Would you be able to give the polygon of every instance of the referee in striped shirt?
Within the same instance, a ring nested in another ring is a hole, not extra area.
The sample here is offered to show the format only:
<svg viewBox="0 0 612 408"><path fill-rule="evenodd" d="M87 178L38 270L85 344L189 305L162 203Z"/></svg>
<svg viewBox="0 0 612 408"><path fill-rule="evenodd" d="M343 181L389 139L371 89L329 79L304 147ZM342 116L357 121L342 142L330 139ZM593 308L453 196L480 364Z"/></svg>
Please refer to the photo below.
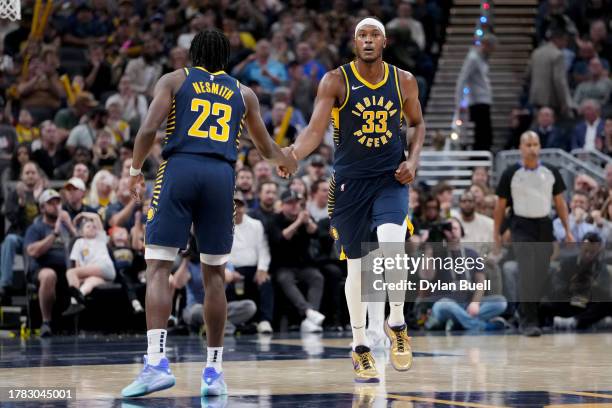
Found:
<svg viewBox="0 0 612 408"><path fill-rule="evenodd" d="M510 230L513 243L521 243L514 246L514 251L519 267L519 300L524 299L519 308L522 332L527 336L534 337L541 335L538 314L538 302L543 294L543 286L549 270L554 238L552 221L550 214L553 202L566 234L566 242L575 242L568 224L568 210L563 194L566 188L558 170L554 167L539 161L540 145L539 137L533 130L521 134L520 142L521 162L508 167L502 175L496 192L498 199L494 214L494 233L496 248L501 248L500 228L505 216L506 206L512 207L512 216L510 220Z"/></svg>

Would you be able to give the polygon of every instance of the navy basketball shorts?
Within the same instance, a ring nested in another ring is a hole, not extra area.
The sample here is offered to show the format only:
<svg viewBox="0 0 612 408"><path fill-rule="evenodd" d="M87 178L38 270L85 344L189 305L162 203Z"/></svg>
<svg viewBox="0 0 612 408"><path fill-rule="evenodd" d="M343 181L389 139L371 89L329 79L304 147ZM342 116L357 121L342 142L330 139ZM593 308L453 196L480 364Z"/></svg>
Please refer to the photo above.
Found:
<svg viewBox="0 0 612 408"><path fill-rule="evenodd" d="M233 198L235 179L234 168L229 162L203 155L180 153L176 153L161 164L156 178L150 210L148 210L144 244L177 248L186 248L190 234L190 229L193 223L199 253L213 255L230 254L233 240L233 221L234 207Z"/></svg>
<svg viewBox="0 0 612 408"><path fill-rule="evenodd" d="M373 233L379 225L390 223L402 225L408 214L408 186L400 183L394 178L394 172L384 176L361 179L349 179L334 175L330 181L330 190L328 204L328 211L330 216L331 232L341 254L351 259L363 257L368 254L362 248L362 243L376 241Z"/></svg>

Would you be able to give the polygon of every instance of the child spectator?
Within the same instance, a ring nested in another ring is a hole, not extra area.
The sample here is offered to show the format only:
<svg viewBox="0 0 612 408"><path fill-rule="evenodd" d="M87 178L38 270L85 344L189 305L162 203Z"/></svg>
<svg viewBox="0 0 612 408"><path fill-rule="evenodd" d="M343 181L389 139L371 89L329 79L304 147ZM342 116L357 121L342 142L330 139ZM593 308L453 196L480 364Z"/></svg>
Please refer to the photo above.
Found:
<svg viewBox="0 0 612 408"><path fill-rule="evenodd" d="M15 128L16 130L18 143L31 143L40 138L40 130L36 127L33 126L34 122L33 118L29 111L25 109L21 109L19 113L18 122Z"/></svg>
<svg viewBox="0 0 612 408"><path fill-rule="evenodd" d="M141 313L145 310L137 297L136 288L138 282L139 262L144 268L144 259L138 256L130 246L130 239L127 229L120 227L114 227L110 229L111 247L111 251L113 255L115 265L118 276L118 280L121 284L127 295L134 312L135 313Z"/></svg>
<svg viewBox="0 0 612 408"><path fill-rule="evenodd" d="M75 267L68 269L66 275L71 296L70 305L62 315L69 316L79 313L85 309L85 298L95 287L114 280L116 275L115 268L107 247L108 238L105 233L99 216L94 213L80 213L75 219L74 225L79 225L81 236L74 244L71 252L70 259L75 262Z"/></svg>

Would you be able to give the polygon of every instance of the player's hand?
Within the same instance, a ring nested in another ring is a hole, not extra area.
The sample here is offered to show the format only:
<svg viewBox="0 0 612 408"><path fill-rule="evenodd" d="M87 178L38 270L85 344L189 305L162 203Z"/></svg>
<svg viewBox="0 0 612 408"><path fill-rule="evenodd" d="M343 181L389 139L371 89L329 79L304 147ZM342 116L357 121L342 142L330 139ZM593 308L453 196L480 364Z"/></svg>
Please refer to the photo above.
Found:
<svg viewBox="0 0 612 408"><path fill-rule="evenodd" d="M258 285L260 285L264 283L269 280L270 280L270 276L267 271L263 270L257 270L253 280Z"/></svg>
<svg viewBox="0 0 612 408"><path fill-rule="evenodd" d="M567 243L572 243L576 242L575 239L575 238L570 231L567 231L565 241Z"/></svg>
<svg viewBox="0 0 612 408"><path fill-rule="evenodd" d="M280 177L287 178L293 175L297 170L299 165L296 156L294 152L293 146L289 146L281 149L283 156L279 161L277 168L277 172Z"/></svg>
<svg viewBox="0 0 612 408"><path fill-rule="evenodd" d="M467 309L466 310L469 315L473 317L477 316L479 314L480 306L479 302L471 302L467 307Z"/></svg>
<svg viewBox="0 0 612 408"><path fill-rule="evenodd" d="M138 176L130 176L129 183L129 187L130 193L133 199L138 203L142 203L142 193L145 189L145 183L143 174L139 174Z"/></svg>
<svg viewBox="0 0 612 408"><path fill-rule="evenodd" d="M416 164L411 161L403 161L399 166L395 172L395 176L396 180L403 184L408 184L415 180L416 172Z"/></svg>

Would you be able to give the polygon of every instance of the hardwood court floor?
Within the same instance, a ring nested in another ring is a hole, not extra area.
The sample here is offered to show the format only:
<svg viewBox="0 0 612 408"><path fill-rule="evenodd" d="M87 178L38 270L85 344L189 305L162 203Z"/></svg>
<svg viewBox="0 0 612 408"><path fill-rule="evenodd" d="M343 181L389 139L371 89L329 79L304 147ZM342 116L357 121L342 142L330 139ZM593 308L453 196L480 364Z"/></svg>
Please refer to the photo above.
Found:
<svg viewBox="0 0 612 408"><path fill-rule="evenodd" d="M243 337L226 340L224 370L230 393L227 399L200 400L198 394L204 355L202 341L197 337L170 337L168 354L177 383L174 388L136 400L120 400L120 390L137 375L141 367L141 356L146 347L143 337L111 338L102 337L35 339L24 342L17 340L0 340L0 387L76 387L77 399L72 402L45 402L45 406L124 407L188 407L195 406L218 407L413 407L450 406L473 407L522 406L612 407L612 333L567 334L547 334L539 338L527 338L517 335L484 335L418 336L413 338L415 361L411 371L404 373L395 372L385 360L384 351L376 353L378 367L385 381L377 387L354 386L347 338L322 338L313 334L305 338L276 336L272 338ZM19 403L0 401L1 406L40 406L40 402Z"/></svg>

